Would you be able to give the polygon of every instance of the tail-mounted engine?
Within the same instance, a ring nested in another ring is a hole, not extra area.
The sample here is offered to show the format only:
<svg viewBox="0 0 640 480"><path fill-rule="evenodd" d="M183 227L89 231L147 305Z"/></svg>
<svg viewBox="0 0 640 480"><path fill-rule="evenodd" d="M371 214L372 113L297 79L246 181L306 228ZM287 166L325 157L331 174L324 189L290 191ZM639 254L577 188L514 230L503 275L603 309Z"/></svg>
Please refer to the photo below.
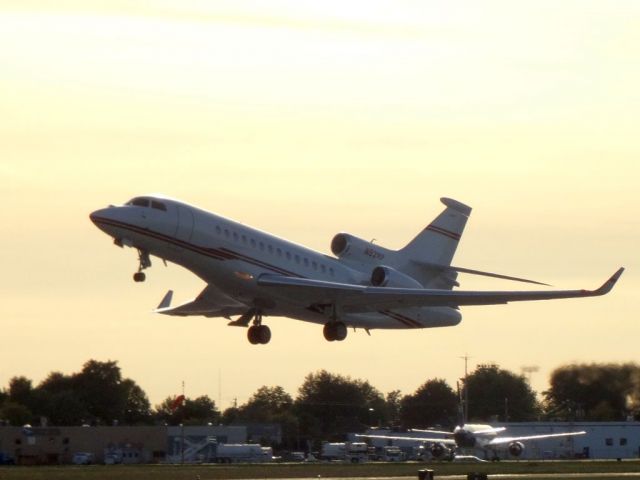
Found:
<svg viewBox="0 0 640 480"><path fill-rule="evenodd" d="M410 288L423 288L423 286L416 280L410 276L396 270L390 267L384 266L377 266L372 272L371 279L372 286L383 287Z"/></svg>
<svg viewBox="0 0 640 480"><path fill-rule="evenodd" d="M380 264L387 256L394 252L378 246L372 243L346 233L339 233L333 237L331 244L331 250L336 257L349 261L367 264Z"/></svg>
<svg viewBox="0 0 640 480"><path fill-rule="evenodd" d="M519 442L513 442L508 445L508 450L511 455L515 457L519 457L524 451L525 447L523 443Z"/></svg>

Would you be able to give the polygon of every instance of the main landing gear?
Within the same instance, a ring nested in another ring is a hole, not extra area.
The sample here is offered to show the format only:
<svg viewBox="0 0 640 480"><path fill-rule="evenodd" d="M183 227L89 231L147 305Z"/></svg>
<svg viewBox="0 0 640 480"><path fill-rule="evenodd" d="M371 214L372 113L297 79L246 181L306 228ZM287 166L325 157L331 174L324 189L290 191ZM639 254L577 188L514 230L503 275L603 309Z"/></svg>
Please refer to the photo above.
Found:
<svg viewBox="0 0 640 480"><path fill-rule="evenodd" d="M347 336L347 326L341 321L339 321L341 310L340 305L335 303L331 305L331 310L330 321L325 324L323 328L323 334L326 340L330 342L335 341L343 341Z"/></svg>
<svg viewBox="0 0 640 480"><path fill-rule="evenodd" d="M347 334L347 329L346 325L342 322L338 321L331 321L324 325L323 332L324 336L327 341L342 341L346 338Z"/></svg>
<svg viewBox="0 0 640 480"><path fill-rule="evenodd" d="M137 272L133 276L133 280L136 282L144 282L146 278L146 274L142 271L147 268L151 267L151 261L148 252L140 249L138 249L139 263L139 267Z"/></svg>
<svg viewBox="0 0 640 480"><path fill-rule="evenodd" d="M266 325L262 325L262 315L258 310L253 321L253 325L248 329L247 336L250 343L254 345L259 344L268 344L271 338L271 333L270 328Z"/></svg>

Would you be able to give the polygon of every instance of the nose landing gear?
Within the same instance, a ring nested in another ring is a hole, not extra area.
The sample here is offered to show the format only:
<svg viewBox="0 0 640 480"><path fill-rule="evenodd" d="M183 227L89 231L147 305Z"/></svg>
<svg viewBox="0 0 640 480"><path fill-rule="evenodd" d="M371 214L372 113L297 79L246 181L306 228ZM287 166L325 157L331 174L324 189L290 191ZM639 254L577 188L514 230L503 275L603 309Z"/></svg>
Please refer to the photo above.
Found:
<svg viewBox="0 0 640 480"><path fill-rule="evenodd" d="M143 270L152 266L151 261L148 252L140 249L138 249L139 265L138 271L133 275L133 280L136 282L145 282L146 276Z"/></svg>

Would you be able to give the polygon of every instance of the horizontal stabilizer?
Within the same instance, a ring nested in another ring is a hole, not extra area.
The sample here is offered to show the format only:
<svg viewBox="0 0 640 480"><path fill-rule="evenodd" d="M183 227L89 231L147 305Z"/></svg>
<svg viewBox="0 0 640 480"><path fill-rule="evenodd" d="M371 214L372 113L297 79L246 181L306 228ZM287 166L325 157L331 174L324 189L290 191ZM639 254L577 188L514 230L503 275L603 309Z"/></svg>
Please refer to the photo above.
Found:
<svg viewBox="0 0 640 480"><path fill-rule="evenodd" d="M209 284L196 298L192 300L177 306L171 307L173 291L169 290L154 313L175 316L194 316L217 317L224 317L229 318L233 315L239 315L245 313L248 307L247 306L228 297L221 293L214 287Z"/></svg>

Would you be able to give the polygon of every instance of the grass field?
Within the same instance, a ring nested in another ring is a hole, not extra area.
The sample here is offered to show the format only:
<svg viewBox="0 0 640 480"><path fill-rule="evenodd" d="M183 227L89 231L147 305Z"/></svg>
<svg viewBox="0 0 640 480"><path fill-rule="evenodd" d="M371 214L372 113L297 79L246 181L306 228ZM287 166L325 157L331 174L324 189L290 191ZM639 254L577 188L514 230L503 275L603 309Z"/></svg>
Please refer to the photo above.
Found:
<svg viewBox="0 0 640 480"><path fill-rule="evenodd" d="M453 463L435 463L431 464L417 463L372 463L356 465L319 463L315 464L289 464L199 465L118 465L11 467L0 467L0 480L100 480L104 479L115 480L188 480L302 478L407 477L417 478L418 470L426 468L433 470L436 477L451 475L465 475L471 472L483 472L492 475L500 474L503 480L511 475L529 475L533 477L544 474L545 480L565 479L572 474L589 474L589 480L622 478L636 472L640 479L640 461L619 461L550 461L532 462L526 461L473 464Z"/></svg>

